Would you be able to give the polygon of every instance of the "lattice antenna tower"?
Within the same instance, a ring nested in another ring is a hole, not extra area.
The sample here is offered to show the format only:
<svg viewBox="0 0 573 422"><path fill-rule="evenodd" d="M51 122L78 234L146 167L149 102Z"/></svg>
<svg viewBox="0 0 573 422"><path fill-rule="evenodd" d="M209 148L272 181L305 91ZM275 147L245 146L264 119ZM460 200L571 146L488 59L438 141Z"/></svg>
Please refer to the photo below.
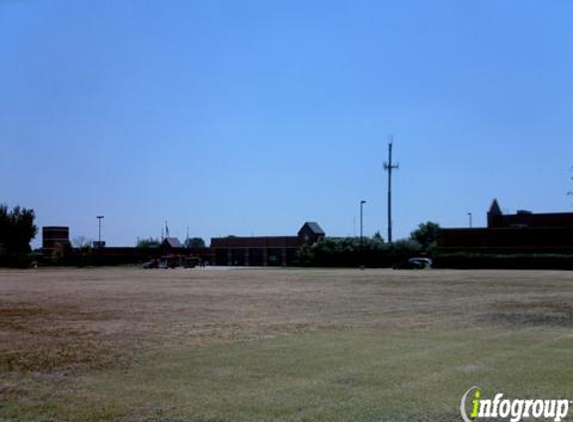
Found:
<svg viewBox="0 0 573 422"><path fill-rule="evenodd" d="M387 211L388 219L388 242L392 244L392 171L399 168L399 163L393 163L392 159L393 137L394 136L390 136L388 144L388 161L384 163L384 170L388 172L388 188L387 197L388 213Z"/></svg>

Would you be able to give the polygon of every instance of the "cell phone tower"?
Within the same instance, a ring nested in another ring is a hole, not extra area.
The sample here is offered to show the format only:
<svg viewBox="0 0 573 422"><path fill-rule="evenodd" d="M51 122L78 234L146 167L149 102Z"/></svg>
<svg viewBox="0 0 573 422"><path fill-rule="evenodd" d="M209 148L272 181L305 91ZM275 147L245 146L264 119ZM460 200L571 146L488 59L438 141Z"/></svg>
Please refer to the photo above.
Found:
<svg viewBox="0 0 573 422"><path fill-rule="evenodd" d="M389 155L388 162L384 162L384 170L388 172L388 242L392 244L392 170L400 168L398 163L393 163L392 159L393 137L391 135L388 144L388 153Z"/></svg>

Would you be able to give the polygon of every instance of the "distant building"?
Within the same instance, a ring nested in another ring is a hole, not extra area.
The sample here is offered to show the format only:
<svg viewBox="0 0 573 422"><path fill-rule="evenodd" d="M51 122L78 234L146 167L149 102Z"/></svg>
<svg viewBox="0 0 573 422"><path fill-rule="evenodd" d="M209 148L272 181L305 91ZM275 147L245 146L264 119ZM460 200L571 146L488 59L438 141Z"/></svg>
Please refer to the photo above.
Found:
<svg viewBox="0 0 573 422"><path fill-rule="evenodd" d="M210 249L211 253L211 263L215 265L254 266L286 266L297 262L299 249L304 245L312 245L326 235L317 222L306 222L298 232L297 236L240 237L232 236L211 239Z"/></svg>
<svg viewBox="0 0 573 422"><path fill-rule="evenodd" d="M80 254L70 246L69 227L57 226L43 227L43 255L45 259L61 259L66 255L73 258L89 260L96 265L108 265L124 263L136 263L168 256L194 257L199 258L201 262L213 265L262 266L282 266L291 265L297 262L299 249L304 245L311 245L325 236L324 230L315 222L306 222L294 236L236 237L212 238L210 247L192 248L186 248L177 237L167 237L158 245L146 248L132 247L106 247L104 242L99 243L94 242L93 248Z"/></svg>
<svg viewBox="0 0 573 422"><path fill-rule="evenodd" d="M447 251L475 251L500 252L504 251L559 252L573 251L573 213L542 213L536 214L530 211L520 210L513 214L503 214L497 200L493 200L487 215L487 228L464 228L444 229L440 230L438 238L438 248Z"/></svg>
<svg viewBox="0 0 573 422"><path fill-rule="evenodd" d="M488 228L560 228L573 227L573 213L539 213L535 214L531 211L519 210L514 214L503 214L496 199L495 198L487 214L487 220Z"/></svg>
<svg viewBox="0 0 573 422"><path fill-rule="evenodd" d="M166 237L161 244L160 249L163 254L178 254L184 252L184 247L178 238L174 237Z"/></svg>
<svg viewBox="0 0 573 422"><path fill-rule="evenodd" d="M57 254L62 254L67 249L71 249L71 244L69 238L69 227L65 226L44 226L42 229L42 249L43 257L50 259L56 257Z"/></svg>

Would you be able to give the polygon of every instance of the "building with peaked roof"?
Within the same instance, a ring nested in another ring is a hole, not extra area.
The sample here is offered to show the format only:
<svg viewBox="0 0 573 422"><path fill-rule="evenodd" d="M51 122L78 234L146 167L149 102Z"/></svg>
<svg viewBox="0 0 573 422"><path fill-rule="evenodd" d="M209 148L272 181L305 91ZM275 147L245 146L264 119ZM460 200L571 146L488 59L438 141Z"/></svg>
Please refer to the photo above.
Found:
<svg viewBox="0 0 573 422"><path fill-rule="evenodd" d="M325 233L321 227L315 222L305 222L297 234L298 238L302 238L306 244L310 244L315 242L321 238L325 237Z"/></svg>
<svg viewBox="0 0 573 422"><path fill-rule="evenodd" d="M164 248L179 249L184 247L183 245L177 237L167 237L163 240L162 245Z"/></svg>
<svg viewBox="0 0 573 422"><path fill-rule="evenodd" d="M288 266L297 262L300 248L304 245L311 245L324 237L325 233L317 222L305 222L295 236L275 236L253 237L242 237L230 236L218 238L211 238L210 250L211 254L211 263L215 265L252 266Z"/></svg>
<svg viewBox="0 0 573 422"><path fill-rule="evenodd" d="M166 237L162 242L158 250L164 255L177 255L186 253L184 246L177 237Z"/></svg>
<svg viewBox="0 0 573 422"><path fill-rule="evenodd" d="M438 247L445 251L473 251L500 252L509 251L522 252L526 251L537 252L568 252L573 251L573 213L535 213L524 210L519 210L514 214L504 214L499 205L498 201L494 199L487 213L487 228L456 228L440 230L438 237Z"/></svg>
<svg viewBox="0 0 573 422"><path fill-rule="evenodd" d="M535 213L525 210L519 210L514 214L503 214L497 200L494 199L487 214L487 220L488 228L558 228L573 227L573 213Z"/></svg>

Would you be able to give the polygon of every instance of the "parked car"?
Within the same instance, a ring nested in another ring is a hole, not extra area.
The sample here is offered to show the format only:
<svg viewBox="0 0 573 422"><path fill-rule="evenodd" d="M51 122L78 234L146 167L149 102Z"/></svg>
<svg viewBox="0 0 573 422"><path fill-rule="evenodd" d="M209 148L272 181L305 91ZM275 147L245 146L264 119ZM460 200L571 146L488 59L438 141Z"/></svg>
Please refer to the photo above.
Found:
<svg viewBox="0 0 573 422"><path fill-rule="evenodd" d="M422 257L414 257L416 258L411 258L406 261L404 261L397 263L392 266L393 269L421 269L428 268L432 266L432 261L430 258Z"/></svg>
<svg viewBox="0 0 573 422"><path fill-rule="evenodd" d="M178 264L169 256L164 256L164 257L152 259L142 264L142 268L147 269L162 269L175 268Z"/></svg>
<svg viewBox="0 0 573 422"><path fill-rule="evenodd" d="M151 269L158 268L159 263L157 259L152 259L142 264L142 268L145 269Z"/></svg>
<svg viewBox="0 0 573 422"><path fill-rule="evenodd" d="M409 261L417 262L423 265L423 268L428 268L432 267L433 263L432 259L431 258L423 257L413 257L415 258L410 258Z"/></svg>

